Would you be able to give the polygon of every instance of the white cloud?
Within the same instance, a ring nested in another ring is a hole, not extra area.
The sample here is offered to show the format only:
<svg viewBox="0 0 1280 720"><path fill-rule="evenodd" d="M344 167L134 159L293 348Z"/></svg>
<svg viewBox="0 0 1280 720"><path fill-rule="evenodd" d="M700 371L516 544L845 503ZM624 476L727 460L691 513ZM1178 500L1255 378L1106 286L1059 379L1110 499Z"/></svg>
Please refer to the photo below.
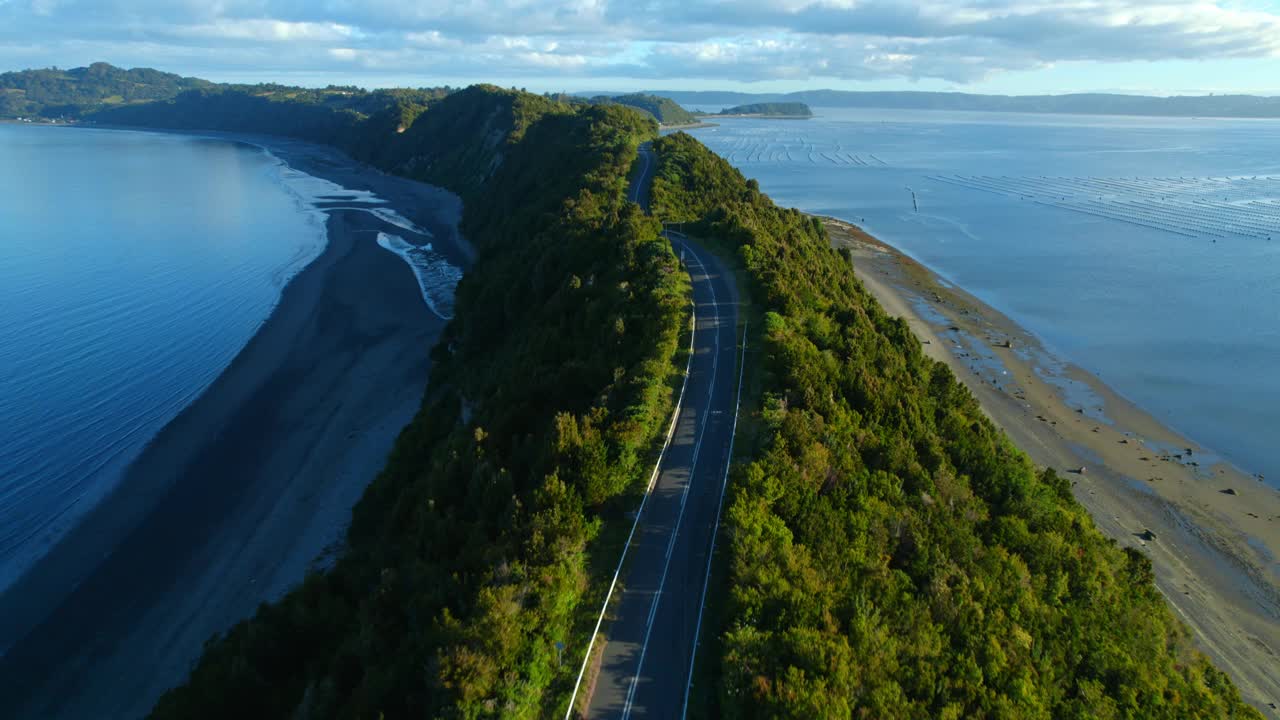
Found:
<svg viewBox="0 0 1280 720"><path fill-rule="evenodd" d="M1280 57L1280 16L1224 0L1025 0L560 0L356 1L247 0L0 0L0 59L14 63L17 48L40 36L44 48L27 55L26 65L69 64L65 54L75 49L74 61L103 60L163 66L178 57L187 64L169 69L197 73L249 67L318 72L337 67L475 77L498 72L548 78L628 75L646 79L706 78L733 81L835 79L937 79L964 84L1003 72L1041 68L1070 60L1114 62Z"/></svg>
<svg viewBox="0 0 1280 720"><path fill-rule="evenodd" d="M359 31L350 26L328 22L293 22L269 19L219 19L211 23L192 25L182 25L158 29L159 34L171 34L176 38L199 39L209 41L229 40L234 41L249 41L271 43L287 42L302 43L326 43L341 42L360 35Z"/></svg>

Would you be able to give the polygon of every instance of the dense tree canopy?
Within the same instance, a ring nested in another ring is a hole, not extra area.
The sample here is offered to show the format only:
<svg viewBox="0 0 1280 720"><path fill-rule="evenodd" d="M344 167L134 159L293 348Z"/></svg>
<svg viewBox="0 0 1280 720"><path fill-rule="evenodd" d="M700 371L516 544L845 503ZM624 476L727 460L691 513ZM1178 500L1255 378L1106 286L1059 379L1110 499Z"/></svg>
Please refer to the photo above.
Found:
<svg viewBox="0 0 1280 720"><path fill-rule="evenodd" d="M556 641L585 645L584 598L600 588L592 583L587 559L607 520L624 521L622 495L639 491L672 402L678 334L687 316L687 280L654 222L623 197L638 143L657 134L653 121L621 105L570 107L523 93L478 85L432 103L403 134L383 127L376 136L341 140L383 167L456 189L467 199L463 227L479 258L458 287L456 316L435 351L431 386L416 418L402 433L387 464L355 509L347 553L339 563L210 644L188 684L165 695L153 714L159 718L230 717L537 717L566 701L574 673L557 659ZM282 118L279 128L309 131L310 106L299 104L296 125ZM194 101L181 97L157 108L162 123ZM218 127L232 130L237 113L227 113Z"/></svg>
<svg viewBox="0 0 1280 720"><path fill-rule="evenodd" d="M24 116L43 118L91 119L104 122L138 122L152 126L160 125L164 108L156 105L157 101L172 101L184 94L184 101L170 105L163 126L209 128L200 124L201 113L211 113L210 123L225 124L230 116L239 114L241 123L252 123L256 132L278 132L282 122L305 124L308 139L319 139L321 127L331 132L376 115L395 112L395 126L406 127L429 102L448 93L448 89L398 89L369 91L354 87L333 86L316 89L270 84L249 85L221 84L146 68L123 69L104 63L95 63L89 66L67 70L51 69L29 70L0 74L0 118ZM129 110L140 104L150 104L139 116ZM349 115L342 123L334 120Z"/></svg>
<svg viewBox="0 0 1280 720"><path fill-rule="evenodd" d="M751 459L735 468L727 516L727 608L719 641L720 714L727 717L1010 718L1258 718L1226 677L1199 654L1155 587L1149 559L1104 538L1071 493L1070 483L1049 470L1039 472L982 413L975 400L945 366L926 357L904 321L887 316L852 274L848 258L830 247L818 219L775 206L736 170L686 134L656 140L659 163L652 192L655 212L664 219L694 222L692 232L734 247L766 312L757 342L764 347L764 395L758 410L763 436Z"/></svg>
<svg viewBox="0 0 1280 720"><path fill-rule="evenodd" d="M640 93L634 93L616 96L603 95L591 97L587 97L565 93L555 93L544 96L571 105L588 104L606 105L613 104L625 105L642 111L664 125L679 125L692 124L698 121L697 117L670 98Z"/></svg>
<svg viewBox="0 0 1280 720"><path fill-rule="evenodd" d="M616 103L639 109L647 113L664 125L679 125L696 123L698 118L669 98L638 93L617 96L592 98L592 102L599 103Z"/></svg>
<svg viewBox="0 0 1280 720"><path fill-rule="evenodd" d="M95 63L87 67L62 70L56 68L0 73L0 117L32 116L54 118L65 116L77 117L103 107L171 98L184 91L209 87L213 83L195 78L189 78L146 68L124 70L105 63Z"/></svg>

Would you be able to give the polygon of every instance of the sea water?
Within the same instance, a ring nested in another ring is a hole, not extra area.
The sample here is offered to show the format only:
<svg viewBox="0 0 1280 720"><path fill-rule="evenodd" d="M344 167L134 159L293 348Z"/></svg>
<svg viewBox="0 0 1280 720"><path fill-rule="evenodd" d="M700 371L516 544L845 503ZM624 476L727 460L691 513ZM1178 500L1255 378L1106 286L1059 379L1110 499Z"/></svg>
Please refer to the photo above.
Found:
<svg viewBox="0 0 1280 720"><path fill-rule="evenodd" d="M754 179L779 203L851 221L901 249L1034 332L1055 353L1098 375L1104 382L1175 429L1273 483L1280 481L1280 121L1140 118L815 108L813 120L728 119L691 133Z"/></svg>
<svg viewBox="0 0 1280 720"><path fill-rule="evenodd" d="M292 169L261 148L220 139L110 130L0 124L0 591L13 582L110 490L152 437L213 382L269 316L288 280L320 254L326 243L324 204L352 202L408 235L425 233L369 193L350 190ZM436 283L427 304L452 306L452 285ZM445 267L426 270L455 283L457 272Z"/></svg>

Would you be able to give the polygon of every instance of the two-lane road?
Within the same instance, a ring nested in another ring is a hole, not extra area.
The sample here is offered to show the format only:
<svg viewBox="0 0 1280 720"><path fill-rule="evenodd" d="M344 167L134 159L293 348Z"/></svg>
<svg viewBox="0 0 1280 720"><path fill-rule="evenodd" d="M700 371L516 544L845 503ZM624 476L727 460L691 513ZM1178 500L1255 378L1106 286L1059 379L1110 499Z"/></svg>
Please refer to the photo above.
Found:
<svg viewBox="0 0 1280 720"><path fill-rule="evenodd" d="M670 239L691 275L695 316L693 355L674 433L660 461L657 479L649 493L628 551L622 587L612 606L613 621L599 641L606 644L586 716L590 718L678 718L683 712L694 659L711 553L732 447L740 379L737 332L738 298L731 277L715 257L679 234L670 233ZM648 183L656 163L648 147L641 147L641 161L630 196L647 207Z"/></svg>
<svg viewBox="0 0 1280 720"><path fill-rule="evenodd" d="M627 199L638 204L648 213L650 209L650 189L654 171L658 165L650 144L646 142L638 148L638 157L639 165L630 181Z"/></svg>

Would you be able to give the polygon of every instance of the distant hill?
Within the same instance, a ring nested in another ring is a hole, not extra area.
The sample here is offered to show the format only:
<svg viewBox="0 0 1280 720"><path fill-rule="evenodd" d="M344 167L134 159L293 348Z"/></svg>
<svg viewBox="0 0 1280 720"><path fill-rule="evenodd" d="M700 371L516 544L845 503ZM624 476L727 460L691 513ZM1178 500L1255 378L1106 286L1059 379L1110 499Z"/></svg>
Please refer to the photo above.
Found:
<svg viewBox="0 0 1280 720"><path fill-rule="evenodd" d="M102 62L85 68L33 70L0 74L0 91L19 98L0 117L58 118L100 124L179 130L209 130L280 135L334 146L358 159L399 174L444 185L468 199L496 172L510 148L538 118L560 115L591 116L656 132L655 117L667 123L696 122L694 117L670 99L636 94L591 100L568 96L539 96L484 84L465 88L399 88L372 90L351 86L308 88L269 83L251 85L218 83L147 69L124 70ZM445 111L429 112L443 103Z"/></svg>
<svg viewBox="0 0 1280 720"><path fill-rule="evenodd" d="M640 93L620 94L602 93L584 94L560 92L543 94L549 99L572 105L622 105L636 109L652 117L662 125L668 126L694 124L699 122L698 117L670 98L651 94Z"/></svg>
<svg viewBox="0 0 1280 720"><path fill-rule="evenodd" d="M720 111L717 115L725 116L742 115L753 115L769 117L808 118L814 115L808 105L800 102L767 102L733 106Z"/></svg>
<svg viewBox="0 0 1280 720"><path fill-rule="evenodd" d="M1163 97L1096 93L1083 94L1022 96L984 95L942 92L859 92L827 90L784 93L751 93L708 91L649 91L654 94L669 98L687 107L792 102L798 102L817 107L905 109L1150 116L1197 117L1280 118L1280 97L1240 95L1179 96Z"/></svg>
<svg viewBox="0 0 1280 720"><path fill-rule="evenodd" d="M65 70L54 68L0 73L0 118L24 117L29 116L48 118L68 117L73 118L107 107L172 98L184 91L212 87L211 82L146 68L125 70L106 63L95 63L89 66Z"/></svg>
<svg viewBox="0 0 1280 720"><path fill-rule="evenodd" d="M293 135L317 142L337 143L339 134L349 132L354 124L371 120L391 131L404 131L430 102L452 92L451 88L368 90L352 86L305 88L274 84L225 84L143 68L125 70L103 62L69 70L51 69L27 70L0 74L0 119L22 117L45 119L91 120L106 123L150 125L182 129L207 129L223 127L234 120L239 130Z"/></svg>
<svg viewBox="0 0 1280 720"><path fill-rule="evenodd" d="M595 104L604 104L615 103L635 108L643 111L654 117L662 125L679 125L690 124L698 122L698 118L672 99L655 95L636 93L610 97L606 96L592 97L589 101Z"/></svg>

